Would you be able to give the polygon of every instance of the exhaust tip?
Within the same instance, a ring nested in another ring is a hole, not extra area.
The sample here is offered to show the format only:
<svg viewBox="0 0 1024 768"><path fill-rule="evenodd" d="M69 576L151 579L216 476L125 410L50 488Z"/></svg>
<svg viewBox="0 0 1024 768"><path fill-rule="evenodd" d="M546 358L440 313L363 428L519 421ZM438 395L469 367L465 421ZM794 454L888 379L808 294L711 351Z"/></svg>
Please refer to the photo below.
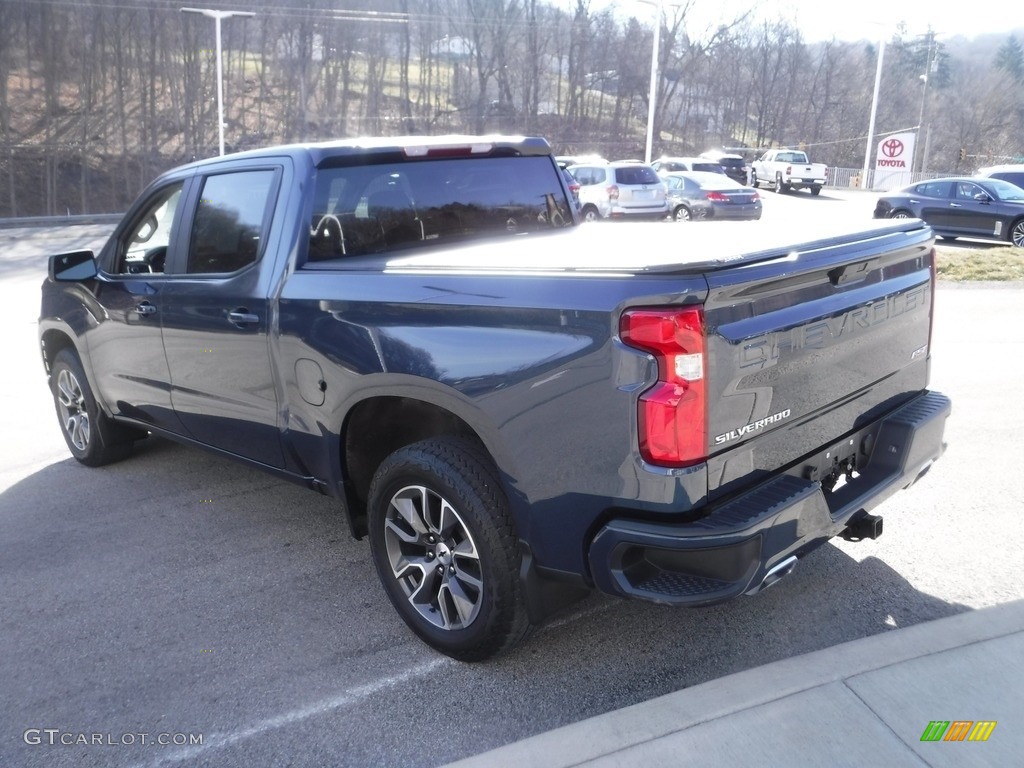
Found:
<svg viewBox="0 0 1024 768"><path fill-rule="evenodd" d="M794 555L792 555L774 566L767 572L759 584L752 589L748 590L745 594L749 595L753 595L773 585L792 572L796 566L798 558Z"/></svg>

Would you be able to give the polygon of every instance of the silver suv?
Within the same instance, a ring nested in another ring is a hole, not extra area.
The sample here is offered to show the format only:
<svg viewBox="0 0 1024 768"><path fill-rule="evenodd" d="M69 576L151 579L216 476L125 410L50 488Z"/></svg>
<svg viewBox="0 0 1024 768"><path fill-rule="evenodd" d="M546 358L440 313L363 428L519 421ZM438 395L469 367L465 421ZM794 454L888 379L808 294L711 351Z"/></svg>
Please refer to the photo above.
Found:
<svg viewBox="0 0 1024 768"><path fill-rule="evenodd" d="M607 218L665 218L669 210L665 185L650 165L637 162L620 161L611 163L574 165L568 169L580 185L579 194L580 208L584 221L592 221Z"/></svg>
<svg viewBox="0 0 1024 768"><path fill-rule="evenodd" d="M1024 188L1024 164L1008 164L988 167L979 169L975 174L975 176L999 179L1007 181L1021 188Z"/></svg>

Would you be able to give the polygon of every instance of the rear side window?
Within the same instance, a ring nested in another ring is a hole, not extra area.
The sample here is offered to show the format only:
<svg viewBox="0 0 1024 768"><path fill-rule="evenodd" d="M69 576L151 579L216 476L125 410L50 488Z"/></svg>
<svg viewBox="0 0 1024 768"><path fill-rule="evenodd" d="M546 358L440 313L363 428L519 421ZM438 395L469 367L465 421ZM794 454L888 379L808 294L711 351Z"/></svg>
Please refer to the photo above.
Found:
<svg viewBox="0 0 1024 768"><path fill-rule="evenodd" d="M616 183L624 185L632 185L655 184L659 183L659 178L652 168L645 166L629 166L615 169Z"/></svg>
<svg viewBox="0 0 1024 768"><path fill-rule="evenodd" d="M317 170L311 217L307 262L318 262L495 235L506 236L545 231L573 225L572 211L556 166L545 156L410 160L324 168Z"/></svg>
<svg viewBox="0 0 1024 768"><path fill-rule="evenodd" d="M928 182L917 185L914 190L917 194L930 197L945 198L950 196L951 186L950 182Z"/></svg>
<svg viewBox="0 0 1024 768"><path fill-rule="evenodd" d="M260 255L271 192L274 188L276 171L268 169L236 172L209 176L204 181L192 228L187 269L188 273L225 273L234 272L256 262Z"/></svg>

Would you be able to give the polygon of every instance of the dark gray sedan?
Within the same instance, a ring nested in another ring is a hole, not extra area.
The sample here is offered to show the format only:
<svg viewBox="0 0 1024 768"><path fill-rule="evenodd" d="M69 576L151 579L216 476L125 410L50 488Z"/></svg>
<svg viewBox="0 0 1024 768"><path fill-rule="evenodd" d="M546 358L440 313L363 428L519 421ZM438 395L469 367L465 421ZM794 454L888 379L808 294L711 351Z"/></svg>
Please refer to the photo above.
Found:
<svg viewBox="0 0 1024 768"><path fill-rule="evenodd" d="M998 179L974 177L955 177L920 182L879 198L874 213L874 218L919 218L929 224L937 235L947 240L965 237L1007 241L1018 247L1024 247L1024 190L1008 182Z"/></svg>
<svg viewBox="0 0 1024 768"><path fill-rule="evenodd" d="M664 174L662 178L666 185L671 217L678 221L701 220L757 220L761 218L762 205L759 193L754 189L738 183L722 173L694 172L673 172Z"/></svg>

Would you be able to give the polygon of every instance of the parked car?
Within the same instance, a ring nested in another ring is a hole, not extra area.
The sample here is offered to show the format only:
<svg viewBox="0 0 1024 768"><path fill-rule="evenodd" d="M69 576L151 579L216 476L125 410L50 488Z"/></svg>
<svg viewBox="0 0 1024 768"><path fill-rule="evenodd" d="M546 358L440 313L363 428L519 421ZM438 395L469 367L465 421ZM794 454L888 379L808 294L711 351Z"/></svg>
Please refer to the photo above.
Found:
<svg viewBox="0 0 1024 768"><path fill-rule="evenodd" d="M637 162L627 161L570 166L568 170L580 184L579 196L582 216L585 221L592 221L608 218L663 218L669 212L665 185L651 166Z"/></svg>
<svg viewBox="0 0 1024 768"><path fill-rule="evenodd" d="M920 182L878 198L873 218L918 218L924 220L942 239L953 240L960 236L1007 241L1018 247L1024 247L1024 190L1009 182L999 179L978 177L955 177Z"/></svg>
<svg viewBox="0 0 1024 768"><path fill-rule="evenodd" d="M759 193L754 189L738 183L722 173L702 172L674 172L664 175L672 219L679 221L712 219L727 220L757 220L761 218L762 204Z"/></svg>
<svg viewBox="0 0 1024 768"><path fill-rule="evenodd" d="M744 185L749 185L750 181L750 167L743 157L737 154L727 153L723 151L711 151L700 154L700 158L709 159L719 164L723 172L732 179Z"/></svg>
<svg viewBox="0 0 1024 768"><path fill-rule="evenodd" d="M1024 164L1007 164L993 166L980 169L974 174L977 176L1005 180L1019 187L1024 188Z"/></svg>
<svg viewBox="0 0 1024 768"><path fill-rule="evenodd" d="M689 157L664 157L650 164L657 173L662 176L672 172L694 171L718 173L725 174L722 166L712 159Z"/></svg>

